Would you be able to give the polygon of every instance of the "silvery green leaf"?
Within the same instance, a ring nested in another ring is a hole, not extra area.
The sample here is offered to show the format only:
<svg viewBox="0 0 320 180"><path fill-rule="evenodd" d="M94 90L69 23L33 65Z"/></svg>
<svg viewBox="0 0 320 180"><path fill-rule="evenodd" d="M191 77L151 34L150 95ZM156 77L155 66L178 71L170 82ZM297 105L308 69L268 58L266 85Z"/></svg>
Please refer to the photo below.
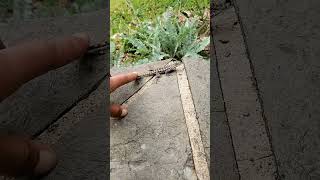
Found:
<svg viewBox="0 0 320 180"><path fill-rule="evenodd" d="M204 38L201 42L197 43L197 45L196 45L193 51L196 53L198 53L204 50L206 46L208 46L210 42L210 37L208 37Z"/></svg>

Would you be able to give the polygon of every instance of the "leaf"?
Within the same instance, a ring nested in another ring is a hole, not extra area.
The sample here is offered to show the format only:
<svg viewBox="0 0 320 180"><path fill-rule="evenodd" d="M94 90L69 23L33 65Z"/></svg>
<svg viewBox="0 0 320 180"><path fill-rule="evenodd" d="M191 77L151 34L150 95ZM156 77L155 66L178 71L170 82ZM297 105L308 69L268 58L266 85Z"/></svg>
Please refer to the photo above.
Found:
<svg viewBox="0 0 320 180"><path fill-rule="evenodd" d="M116 48L115 43L111 41L110 42L110 51L111 53L115 52Z"/></svg>
<svg viewBox="0 0 320 180"><path fill-rule="evenodd" d="M195 46L194 47L193 52L198 53L204 50L206 46L207 47L209 45L210 41L210 37L207 37L205 38Z"/></svg>
<svg viewBox="0 0 320 180"><path fill-rule="evenodd" d="M206 38L198 42L198 24L197 19L193 18L186 19L184 22L180 22L176 15L174 14L173 10L169 8L163 15L158 17L154 23L146 22L141 22L131 31L121 39L121 43L123 48L124 53L133 55L130 61L134 64L146 63L146 62L162 60L164 58L173 58L180 59L187 56L197 57L201 56L198 53L204 50L205 47L210 43L210 39Z"/></svg>

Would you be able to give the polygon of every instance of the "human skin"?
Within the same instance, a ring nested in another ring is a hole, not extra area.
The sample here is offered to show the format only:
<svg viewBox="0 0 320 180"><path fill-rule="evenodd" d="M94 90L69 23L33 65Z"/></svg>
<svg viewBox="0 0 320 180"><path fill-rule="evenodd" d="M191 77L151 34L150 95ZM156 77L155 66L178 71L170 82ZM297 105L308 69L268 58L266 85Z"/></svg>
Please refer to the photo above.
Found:
<svg viewBox="0 0 320 180"><path fill-rule="evenodd" d="M29 42L12 47L6 49L2 42L0 42L0 102L18 89L24 84L36 77L46 73L51 70L58 68L70 63L79 58L86 53L90 43L89 36L85 33L79 33L72 36L47 40L40 40ZM57 160L54 152L49 145L39 143L32 140L27 137L2 135L0 133L0 175L16 176L25 175L40 175L45 174L55 167ZM136 79L138 74L133 72L110 77L110 92L105 93L111 93L119 87ZM126 106L114 104L110 106L110 113L112 117L123 117L127 115L128 111Z"/></svg>

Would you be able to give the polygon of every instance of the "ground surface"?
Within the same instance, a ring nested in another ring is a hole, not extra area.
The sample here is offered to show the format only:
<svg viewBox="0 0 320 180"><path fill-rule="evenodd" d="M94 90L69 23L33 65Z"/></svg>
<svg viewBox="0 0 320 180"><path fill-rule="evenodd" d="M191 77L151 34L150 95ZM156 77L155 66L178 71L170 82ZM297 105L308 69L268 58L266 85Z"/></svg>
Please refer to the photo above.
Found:
<svg viewBox="0 0 320 180"><path fill-rule="evenodd" d="M177 75L181 72L179 71L168 76L164 74L158 81L153 78L147 78L138 84L135 82L127 85L121 88L111 95L111 102L115 102L120 103L130 101L129 108L129 114L123 120L110 119L110 123L111 169L111 179L197 179L197 174L193 160L192 148L189 140L190 138L187 128L184 111L181 100L181 92ZM201 59L186 59L184 64L188 77L195 77L190 82L190 86L193 93L198 117L202 141L206 150L205 160L209 162L210 158L209 151L209 101L207 101L209 94L209 62ZM129 71L136 71L163 66L166 62L162 62L139 66L133 69L131 67ZM118 74L127 70L115 69L111 69L111 74ZM198 97L203 95L203 99ZM132 96L127 93L130 92Z"/></svg>
<svg viewBox="0 0 320 180"><path fill-rule="evenodd" d="M270 137L280 179L296 180L301 179L320 179L320 138L319 123L320 113L319 109L320 105L319 101L320 97L320 53L319 49L320 41L320 27L318 21L320 17L319 6L320 8L320 2L315 0L305 1L294 0L288 1L278 1L274 0L261 2L247 1L249 0L240 1L236 0L237 13L241 19L248 50L258 87L260 101L263 105L265 118L270 132Z"/></svg>
<svg viewBox="0 0 320 180"><path fill-rule="evenodd" d="M239 173L242 179L320 179L319 160L320 156L319 111L320 86L319 71L319 45L320 45L318 20L320 15L318 9L320 5L318 1L271 1L257 2L235 0L235 11L233 6L220 6L222 10L213 19L213 33L217 64L232 139ZM223 4L223 1L217 1L217 4Z"/></svg>

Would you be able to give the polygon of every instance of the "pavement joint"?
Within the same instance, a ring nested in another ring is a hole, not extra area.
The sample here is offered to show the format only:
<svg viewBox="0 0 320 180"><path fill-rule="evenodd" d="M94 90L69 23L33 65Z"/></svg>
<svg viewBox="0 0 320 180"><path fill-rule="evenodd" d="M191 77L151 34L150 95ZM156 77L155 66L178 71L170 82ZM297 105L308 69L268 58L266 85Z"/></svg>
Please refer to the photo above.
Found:
<svg viewBox="0 0 320 180"><path fill-rule="evenodd" d="M244 161L248 161L248 160L253 162L254 161L260 160L263 159L270 157L274 156L272 155L274 154L269 154L271 155L268 155L256 158L245 159L241 159L237 160L239 162Z"/></svg>
<svg viewBox="0 0 320 180"><path fill-rule="evenodd" d="M226 105L225 101L224 92L222 88L222 85L220 75L219 61L217 59L215 64L218 78L219 83L220 91L222 95L223 104L224 110L220 112L223 112L225 114L226 118L226 122L228 129L230 140L231 138L232 151L235 158L237 157L236 154L234 144L233 136L231 130L228 114L226 111ZM211 33L212 38L212 47L214 54L215 58L218 59L216 50L215 43L213 35L213 33ZM241 178L240 176L238 162L236 159L235 162L237 173L239 175L239 179Z"/></svg>
<svg viewBox="0 0 320 180"><path fill-rule="evenodd" d="M99 88L100 85L106 80L107 76L105 74L105 76L101 78L101 79L97 81L97 83L93 85L91 89L85 94L82 96L75 102L70 106L63 111L54 121L43 129L38 132L38 133L33 136L34 138L38 138L44 134L45 134L49 133L50 129L52 129L55 125L60 123L61 122L57 122L64 116L68 113L82 101L88 98L89 98L90 95Z"/></svg>
<svg viewBox="0 0 320 180"><path fill-rule="evenodd" d="M79 101L54 122L47 127L41 134L35 138L43 143L54 144L58 142L60 138L64 136L69 130L70 128L80 122L80 117L84 115L85 114L82 109L81 111L83 112L77 112L77 107L79 108L85 104L89 104L91 103L87 103L91 101L97 102L93 100L97 97L100 91L100 93L105 90L103 84L101 84L105 81L104 77L100 82L101 83L97 83L97 87L92 91L85 96L85 98L79 99ZM68 120L64 119L67 118L68 114L76 114L79 116L78 118L74 118L74 120ZM93 104L88 107L85 108L89 111L89 109L95 107L95 104ZM99 92L97 92L99 88Z"/></svg>
<svg viewBox="0 0 320 180"><path fill-rule="evenodd" d="M201 137L199 123L196 117L196 113L190 88L187 75L184 66L184 64L181 64L181 65L177 67L177 73L178 85L180 93L181 101L184 113L186 123L189 137L192 150L194 166L195 166L196 173L199 180L209 180L209 174L208 165L206 159L204 148Z"/></svg>
<svg viewBox="0 0 320 180"><path fill-rule="evenodd" d="M254 75L250 66L250 62L244 46L243 35L241 29L236 27L233 22L238 20L233 8L226 11L218 17L216 17L215 25L219 28L213 35L215 36L214 41L218 42L215 47L217 62L223 97L226 108L228 122L230 129L230 133L233 134L232 139L237 162L242 164L240 169L239 163L238 166L241 179L242 178L258 178L267 177L267 179L274 179L272 167L265 163L263 165L259 170L254 168L257 164L251 164L245 161L253 162L257 160L268 158L266 161L274 161L274 155L271 148L266 128L266 122L263 118L263 108L258 100L257 86L252 86L252 80L254 85ZM226 50L231 52L232 56L227 57L224 55ZM228 40L228 43L219 43L219 39ZM267 171L267 174L262 173Z"/></svg>
<svg viewBox="0 0 320 180"><path fill-rule="evenodd" d="M262 99L261 95L257 81L255 70L253 65L249 49L248 47L247 38L244 26L243 25L242 19L240 17L239 12L239 8L237 2L237 0L233 0L233 6L235 13L240 25L241 30L240 32L242 35L244 43L243 42L244 45L247 57L248 61L249 59L250 68L252 75L252 81L254 84L254 86L256 89L258 100L261 107L261 113L263 120L265 124L265 129L269 140L270 150L272 153L273 158L274 156L274 160L276 171L276 179L278 179L279 175L278 163L274 150L272 142L272 138L269 127L268 126L268 121L265 115L263 99Z"/></svg>

